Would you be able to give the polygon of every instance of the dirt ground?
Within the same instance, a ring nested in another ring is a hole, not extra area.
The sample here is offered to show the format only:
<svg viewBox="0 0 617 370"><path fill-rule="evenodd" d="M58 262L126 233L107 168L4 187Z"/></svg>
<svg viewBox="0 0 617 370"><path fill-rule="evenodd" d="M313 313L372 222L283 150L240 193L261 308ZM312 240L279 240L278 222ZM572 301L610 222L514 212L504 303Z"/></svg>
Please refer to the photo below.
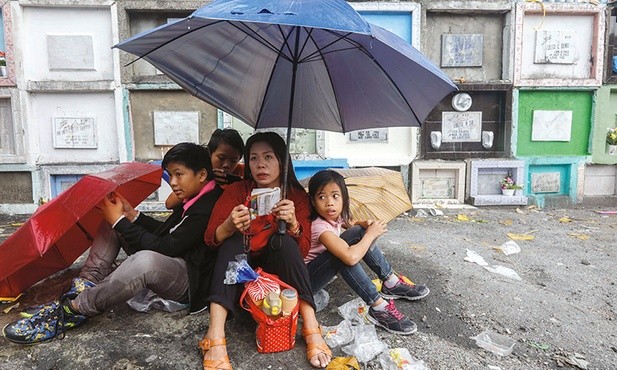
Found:
<svg viewBox="0 0 617 370"><path fill-rule="evenodd" d="M617 369L617 254L615 240L617 215L598 213L617 209L616 205L613 209L584 207L539 210L532 207L490 207L473 210L445 210L442 216L422 215L412 211L389 222L389 232L378 240L395 269L415 281L429 286L432 294L419 302L397 301L397 306L418 324L418 332L410 336L399 336L377 329L378 338L389 348L406 348L417 359L423 360L429 369L555 369L559 368L590 369ZM35 346L19 346L0 338L0 369L200 369L200 353L196 344L208 326L208 313L189 316L185 311L137 313L124 303L67 333L63 339ZM255 347L252 318L245 314L226 324L229 354L235 369L310 369L304 356L305 344L299 334L294 350L273 354L258 354ZM79 261L74 267L30 289L18 302L20 306L4 313L14 303L0 305L0 327L18 318L19 308L56 297L78 271ZM331 326L342 322L337 307L353 299L354 295L340 278L326 287L331 297L330 304L317 315L322 324ZM480 347L471 338L486 330L501 334L515 341L513 353L501 357ZM519 281L488 270L476 263L465 261L467 250L476 252L491 266L507 267L517 272ZM0 240L6 239L27 216L0 215ZM508 256L496 248L513 239L522 250ZM361 364L361 369L382 369L377 358ZM335 356L347 356L339 346L333 349Z"/></svg>

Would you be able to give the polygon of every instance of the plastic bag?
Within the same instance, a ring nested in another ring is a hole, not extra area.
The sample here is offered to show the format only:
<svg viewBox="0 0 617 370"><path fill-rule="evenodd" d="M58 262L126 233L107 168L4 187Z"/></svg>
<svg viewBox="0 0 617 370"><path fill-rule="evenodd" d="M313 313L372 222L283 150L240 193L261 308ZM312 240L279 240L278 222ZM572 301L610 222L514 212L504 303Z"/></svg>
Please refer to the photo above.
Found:
<svg viewBox="0 0 617 370"><path fill-rule="evenodd" d="M379 361L383 370L429 370L429 368L423 360L420 360L413 358L406 348L395 348L384 352L379 357Z"/></svg>
<svg viewBox="0 0 617 370"><path fill-rule="evenodd" d="M252 268L248 263L246 254L240 254L236 256L236 261L229 262L226 271L225 275L224 284L232 285L234 284L247 282L256 280L259 276Z"/></svg>
<svg viewBox="0 0 617 370"><path fill-rule="evenodd" d="M359 297L346 303L338 307L338 312L343 318L348 320L352 322L352 324L358 323L359 324L363 324L369 320L366 319L366 315L368 312L368 307L362 299Z"/></svg>
<svg viewBox="0 0 617 370"><path fill-rule="evenodd" d="M127 304L136 311L143 312L149 312L153 308L169 312L173 312L188 308L188 304L181 303L176 301L163 299L149 289L145 288L131 299L127 300Z"/></svg>
<svg viewBox="0 0 617 370"><path fill-rule="evenodd" d="M518 244L513 240L509 240L497 248L498 249L502 251L505 255L509 255L519 253L521 250Z"/></svg>
<svg viewBox="0 0 617 370"><path fill-rule="evenodd" d="M314 302L316 306L316 312L320 312L321 311L328 305L330 298L329 294L325 289L321 289L313 295Z"/></svg>
<svg viewBox="0 0 617 370"><path fill-rule="evenodd" d="M354 341L352 344L342 347L343 352L356 357L359 362L366 363L368 362L388 348L386 344L379 339L376 333L376 329L374 325L359 325L354 327Z"/></svg>
<svg viewBox="0 0 617 370"><path fill-rule="evenodd" d="M351 321L345 319L335 326L330 327L324 326L322 328L324 338L326 342L330 348L334 348L340 345L346 344L352 341L354 337L354 333Z"/></svg>
<svg viewBox="0 0 617 370"><path fill-rule="evenodd" d="M492 266L483 266L487 271L498 274L517 281L522 281L522 279L513 269L499 265L494 265Z"/></svg>
<svg viewBox="0 0 617 370"><path fill-rule="evenodd" d="M516 342L517 341L504 335L499 334L491 331L490 330L486 330L474 337L470 337L470 339L474 339L479 347L483 348L492 352L500 356L506 356L512 353L513 348Z"/></svg>

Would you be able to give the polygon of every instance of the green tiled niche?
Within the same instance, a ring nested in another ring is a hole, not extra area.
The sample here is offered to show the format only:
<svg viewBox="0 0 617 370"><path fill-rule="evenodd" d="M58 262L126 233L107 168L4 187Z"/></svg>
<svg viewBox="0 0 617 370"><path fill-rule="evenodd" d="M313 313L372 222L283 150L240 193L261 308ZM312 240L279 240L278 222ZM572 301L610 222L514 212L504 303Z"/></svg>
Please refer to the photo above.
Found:
<svg viewBox="0 0 617 370"><path fill-rule="evenodd" d="M588 154L589 138L591 127L591 117L594 91L532 90L520 90L518 94L518 118L516 156L582 156ZM547 110L572 111L572 121L570 141L532 141L532 132L533 114L535 110Z"/></svg>
<svg viewBox="0 0 617 370"><path fill-rule="evenodd" d="M592 162L598 164L613 164L617 163L617 156L608 154L606 148L606 137L607 129L617 127L617 85L604 85L598 91L597 98L597 102L595 110L595 120L592 137L592 147L591 151L592 157Z"/></svg>

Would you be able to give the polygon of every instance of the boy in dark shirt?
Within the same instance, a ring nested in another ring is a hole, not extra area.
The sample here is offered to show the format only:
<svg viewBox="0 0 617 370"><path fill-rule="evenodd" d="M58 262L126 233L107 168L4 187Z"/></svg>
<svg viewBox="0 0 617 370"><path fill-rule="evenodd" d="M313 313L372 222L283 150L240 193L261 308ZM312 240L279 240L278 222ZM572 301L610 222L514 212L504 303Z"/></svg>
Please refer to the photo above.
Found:
<svg viewBox="0 0 617 370"><path fill-rule="evenodd" d="M58 300L38 307L31 317L25 318L7 325L3 330L5 337L10 341L22 344L32 344L52 339L61 333L82 323L89 317L101 313L107 308L131 298L147 287L162 298L189 303L189 312L196 313L206 309L216 252L204 244L203 236L214 205L222 191L215 183L210 158L206 148L192 143L180 143L171 148L163 158L162 165L170 175L170 186L182 203L175 207L171 216L163 222L139 213L119 193L112 193L99 204L104 220L94 241L88 258L78 277L73 280L71 289ZM113 273L111 268L121 247L130 255Z"/></svg>

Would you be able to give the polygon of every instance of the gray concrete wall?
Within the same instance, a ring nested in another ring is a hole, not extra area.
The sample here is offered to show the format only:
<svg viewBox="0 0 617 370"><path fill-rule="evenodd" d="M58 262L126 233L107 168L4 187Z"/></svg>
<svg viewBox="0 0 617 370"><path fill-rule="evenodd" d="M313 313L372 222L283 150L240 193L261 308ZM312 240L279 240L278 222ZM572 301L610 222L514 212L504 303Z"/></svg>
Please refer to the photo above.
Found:
<svg viewBox="0 0 617 370"><path fill-rule="evenodd" d="M153 111L199 111L199 133L200 143L206 143L209 139L212 133L217 127L217 110L210 105L198 99L191 96L184 91L156 90L135 90L130 92L130 109L132 117L133 133L136 161L143 161L162 159L162 155L168 148L154 147L154 138Z"/></svg>

